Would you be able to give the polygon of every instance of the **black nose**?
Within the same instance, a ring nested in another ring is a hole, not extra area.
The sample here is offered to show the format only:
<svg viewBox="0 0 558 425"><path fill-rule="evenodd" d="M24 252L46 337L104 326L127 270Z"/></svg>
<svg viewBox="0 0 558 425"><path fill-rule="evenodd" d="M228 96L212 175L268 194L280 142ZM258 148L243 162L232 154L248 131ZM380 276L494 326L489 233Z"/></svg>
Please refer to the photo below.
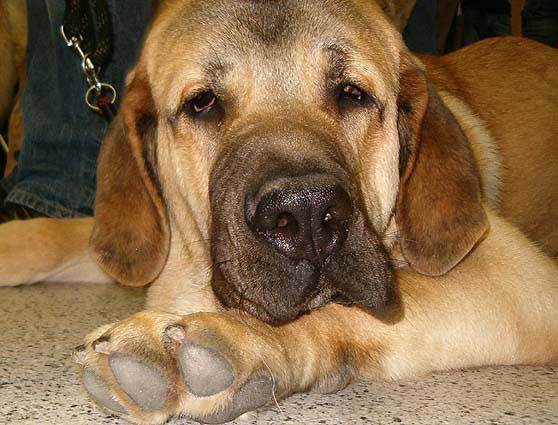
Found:
<svg viewBox="0 0 558 425"><path fill-rule="evenodd" d="M263 185L253 201L247 203L247 219L250 227L277 250L292 258L309 260L314 263L325 259L345 242L350 225L353 209L350 197L342 187L327 176L317 175L277 179Z"/></svg>

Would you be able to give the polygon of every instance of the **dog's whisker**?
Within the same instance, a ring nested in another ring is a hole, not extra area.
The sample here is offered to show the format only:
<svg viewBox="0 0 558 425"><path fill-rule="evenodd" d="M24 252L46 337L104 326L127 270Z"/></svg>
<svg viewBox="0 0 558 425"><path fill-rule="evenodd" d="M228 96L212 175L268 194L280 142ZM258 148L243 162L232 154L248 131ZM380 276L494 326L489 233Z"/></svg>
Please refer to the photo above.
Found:
<svg viewBox="0 0 558 425"><path fill-rule="evenodd" d="M226 259L221 261L212 263L212 267L214 268L220 266L220 265L228 263L234 261L231 259Z"/></svg>
<svg viewBox="0 0 558 425"><path fill-rule="evenodd" d="M394 231L387 231L382 235L382 239L388 237L396 235L399 233L397 230L392 230Z"/></svg>
<svg viewBox="0 0 558 425"><path fill-rule="evenodd" d="M406 238L400 237L399 236L398 240L408 242L415 244L418 244L419 242L418 240Z"/></svg>
<svg viewBox="0 0 558 425"><path fill-rule="evenodd" d="M263 357L260 357L260 359L264 365L265 365L269 372L272 380L272 395L274 402L280 413L284 416L284 413L278 402L276 395L277 388L277 384L276 379L271 369Z"/></svg>
<svg viewBox="0 0 558 425"><path fill-rule="evenodd" d="M204 238L200 239L187 241L186 240L185 245L190 245L198 243L209 242L211 242L211 239L209 238Z"/></svg>

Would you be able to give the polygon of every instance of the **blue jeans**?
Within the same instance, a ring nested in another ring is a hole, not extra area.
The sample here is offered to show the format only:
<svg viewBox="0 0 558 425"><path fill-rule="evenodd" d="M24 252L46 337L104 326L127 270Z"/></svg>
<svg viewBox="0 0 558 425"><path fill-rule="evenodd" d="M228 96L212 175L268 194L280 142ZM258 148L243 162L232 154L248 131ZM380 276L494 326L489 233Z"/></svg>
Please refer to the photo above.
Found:
<svg viewBox="0 0 558 425"><path fill-rule="evenodd" d="M558 47L558 0L526 0L524 8L522 12L522 28L523 36L553 46ZM467 7L463 6L463 15L465 23L464 36L464 45L470 44L484 38L511 34L511 17L508 15L491 13L477 7Z"/></svg>
<svg viewBox="0 0 558 425"><path fill-rule="evenodd" d="M485 38L509 35L511 34L511 16L509 15L491 13L475 7L466 7L464 6L462 10L464 22L464 28L463 39L464 45L469 45Z"/></svg>
<svg viewBox="0 0 558 425"><path fill-rule="evenodd" d="M558 48L558 0L527 0L524 8L522 12L522 30L524 36Z"/></svg>
<svg viewBox="0 0 558 425"><path fill-rule="evenodd" d="M417 1L403 34L404 39L409 49L415 52L437 54L437 34L436 30L437 24L436 17L438 0L417 0Z"/></svg>
<svg viewBox="0 0 558 425"><path fill-rule="evenodd" d="M96 163L101 141L107 125L103 118L90 111L84 103L83 99L86 88L79 57L64 44L59 32L64 12L64 2L60 0L27 0L28 18L27 79L23 95L24 143L18 158L18 165L10 175L0 181L0 187L8 194L6 201L26 206L44 215L54 217L76 217L92 215L95 193ZM114 85L121 96L123 92L123 81L127 68L133 64L139 50L140 41L151 14L151 2L147 0L108 0L114 36L112 58L101 74L101 79Z"/></svg>

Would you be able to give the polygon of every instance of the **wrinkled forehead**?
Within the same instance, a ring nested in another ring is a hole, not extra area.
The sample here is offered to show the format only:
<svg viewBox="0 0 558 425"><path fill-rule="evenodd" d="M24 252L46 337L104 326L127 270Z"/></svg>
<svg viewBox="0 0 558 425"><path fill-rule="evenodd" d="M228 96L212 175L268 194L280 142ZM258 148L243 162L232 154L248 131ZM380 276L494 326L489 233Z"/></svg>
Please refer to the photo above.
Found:
<svg viewBox="0 0 558 425"><path fill-rule="evenodd" d="M374 77L378 86L390 90L397 86L401 39L377 7L369 0L210 0L178 1L169 1L159 14L146 41L142 55L155 99L165 99L167 103L173 103L175 97L180 97L181 88L204 81L210 83L240 75L246 78L264 78L288 84L289 80L297 78L297 72L309 68L323 73L324 68L340 68L348 65Z"/></svg>

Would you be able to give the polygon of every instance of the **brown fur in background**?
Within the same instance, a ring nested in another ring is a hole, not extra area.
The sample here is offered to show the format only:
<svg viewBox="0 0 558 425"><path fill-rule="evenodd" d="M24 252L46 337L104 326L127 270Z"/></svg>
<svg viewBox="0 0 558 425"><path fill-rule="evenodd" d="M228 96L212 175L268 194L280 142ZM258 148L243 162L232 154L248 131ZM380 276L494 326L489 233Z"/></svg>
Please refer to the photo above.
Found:
<svg viewBox="0 0 558 425"><path fill-rule="evenodd" d="M25 53L27 45L27 27L26 2L17 0L1 0L0 5L0 53L3 65L0 75L0 126L4 125L9 119L8 138L10 142L10 149L6 166L5 175L9 174L16 164L14 154L21 147L23 140L23 119L21 111L21 99L25 82ZM18 88L16 93L16 83Z"/></svg>

